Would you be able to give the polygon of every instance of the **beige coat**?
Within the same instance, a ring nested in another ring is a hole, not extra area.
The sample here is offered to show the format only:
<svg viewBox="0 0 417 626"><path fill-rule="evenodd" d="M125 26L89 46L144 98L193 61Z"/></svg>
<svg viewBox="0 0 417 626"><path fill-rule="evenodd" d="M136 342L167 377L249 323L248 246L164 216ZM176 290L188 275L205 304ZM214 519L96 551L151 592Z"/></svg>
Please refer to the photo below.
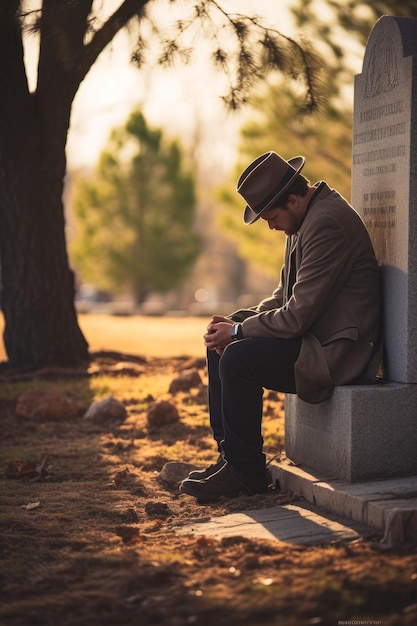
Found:
<svg viewBox="0 0 417 626"><path fill-rule="evenodd" d="M242 322L243 337L268 337L287 338L302 337L301 350L295 366L296 389L299 397L308 402L317 403L329 397L335 385L347 384L359 379L363 382L374 381L380 360L380 284L379 271L369 236L361 218L343 197L324 183L319 183L298 234L287 238L284 263L279 286L270 297L251 309L237 311L230 317Z"/></svg>

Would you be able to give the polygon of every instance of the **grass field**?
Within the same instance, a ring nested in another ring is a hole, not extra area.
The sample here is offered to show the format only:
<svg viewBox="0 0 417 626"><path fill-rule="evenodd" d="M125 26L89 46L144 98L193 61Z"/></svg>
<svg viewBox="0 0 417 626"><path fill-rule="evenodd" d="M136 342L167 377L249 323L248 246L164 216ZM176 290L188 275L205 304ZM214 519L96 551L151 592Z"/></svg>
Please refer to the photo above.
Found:
<svg viewBox="0 0 417 626"><path fill-rule="evenodd" d="M205 352L202 336L205 331L209 318L199 317L160 317L138 316L124 317L101 314L81 314L79 318L79 324L88 342L92 352L104 349L153 357L190 356L194 357L203 356ZM7 360L3 344L1 340L0 349L0 361ZM3 331L3 317L0 316L0 331L2 337Z"/></svg>

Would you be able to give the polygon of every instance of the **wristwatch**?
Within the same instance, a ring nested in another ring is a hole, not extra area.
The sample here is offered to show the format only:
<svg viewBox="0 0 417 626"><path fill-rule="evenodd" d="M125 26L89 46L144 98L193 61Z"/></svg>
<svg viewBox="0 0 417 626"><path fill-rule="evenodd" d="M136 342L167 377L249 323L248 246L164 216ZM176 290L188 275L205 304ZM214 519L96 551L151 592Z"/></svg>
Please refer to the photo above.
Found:
<svg viewBox="0 0 417 626"><path fill-rule="evenodd" d="M232 327L231 334L232 341L235 341L242 338L241 331L241 324L239 323L234 323Z"/></svg>

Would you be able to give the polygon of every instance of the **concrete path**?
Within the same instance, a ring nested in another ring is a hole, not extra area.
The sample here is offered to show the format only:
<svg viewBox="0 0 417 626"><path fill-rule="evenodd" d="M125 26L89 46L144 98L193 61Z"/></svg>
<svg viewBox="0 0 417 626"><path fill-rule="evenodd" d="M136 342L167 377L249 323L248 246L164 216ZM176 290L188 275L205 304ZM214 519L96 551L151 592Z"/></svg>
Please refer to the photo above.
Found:
<svg viewBox="0 0 417 626"><path fill-rule="evenodd" d="M198 522L182 527L176 532L198 535L214 536L220 539L225 537L236 536L265 539L300 545L319 545L357 539L365 534L369 534L370 529L363 527L357 523L346 523L346 520L341 521L336 516L319 513L316 508L305 502L291 504L256 510L245 511L229 514L222 517L213 517L207 522Z"/></svg>

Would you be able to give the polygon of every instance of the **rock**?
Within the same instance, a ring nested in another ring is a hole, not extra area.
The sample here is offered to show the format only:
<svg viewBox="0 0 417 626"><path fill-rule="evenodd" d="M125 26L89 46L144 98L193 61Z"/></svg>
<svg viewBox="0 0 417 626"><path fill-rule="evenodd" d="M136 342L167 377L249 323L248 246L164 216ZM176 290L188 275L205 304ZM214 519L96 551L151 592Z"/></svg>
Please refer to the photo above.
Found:
<svg viewBox="0 0 417 626"><path fill-rule="evenodd" d="M198 468L193 464L182 462L174 462L166 462L161 471L157 477L157 480L165 486L169 488L177 488L180 482L186 478L191 471L192 471Z"/></svg>
<svg viewBox="0 0 417 626"><path fill-rule="evenodd" d="M76 401L68 396L59 389L58 388L41 388L29 390L23 393L18 399L16 406L16 416L32 420L42 419L51 420L60 420L71 419L77 416L79 412L79 407Z"/></svg>
<svg viewBox="0 0 417 626"><path fill-rule="evenodd" d="M200 385L200 386L197 393L189 396L189 401L192 401L193 405L194 404L204 405L207 406L208 402L208 390L206 385Z"/></svg>
<svg viewBox="0 0 417 626"><path fill-rule="evenodd" d="M168 505L164 503L158 502L151 502L153 501L145 503L145 511L149 517L153 518L162 519L169 517L171 515L171 511Z"/></svg>
<svg viewBox="0 0 417 626"><path fill-rule="evenodd" d="M114 511L114 515L122 522L126 524L136 524L139 522L139 518L134 508L131 507L121 511Z"/></svg>
<svg viewBox="0 0 417 626"><path fill-rule="evenodd" d="M177 409L174 405L167 401L157 401L150 406L148 410L147 417L148 425L151 427L157 427L177 422L179 421L179 414Z"/></svg>
<svg viewBox="0 0 417 626"><path fill-rule="evenodd" d="M112 395L100 401L93 402L88 409L84 416L84 419L90 419L100 421L106 419L111 419L123 421L127 417L127 412L123 404L117 400Z"/></svg>
<svg viewBox="0 0 417 626"><path fill-rule="evenodd" d="M120 526L115 529L116 535L120 536L124 544L128 545L132 545L141 543L142 539L140 535L140 530L135 526L131 526L123 525L125 526Z"/></svg>
<svg viewBox="0 0 417 626"><path fill-rule="evenodd" d="M175 393L181 391L188 391L192 388L197 387L202 384L201 378L197 369L190 369L192 370L187 370L174 379L172 381L169 388L169 393Z"/></svg>
<svg viewBox="0 0 417 626"><path fill-rule="evenodd" d="M103 369L110 374L120 376L125 376L136 377L142 375L145 370L143 366L133 363L127 362L120 362L116 364Z"/></svg>
<svg viewBox="0 0 417 626"><path fill-rule="evenodd" d="M206 369L206 358L204 357L194 357L186 360L182 363L182 367L184 370L193 369L193 368L198 369Z"/></svg>

